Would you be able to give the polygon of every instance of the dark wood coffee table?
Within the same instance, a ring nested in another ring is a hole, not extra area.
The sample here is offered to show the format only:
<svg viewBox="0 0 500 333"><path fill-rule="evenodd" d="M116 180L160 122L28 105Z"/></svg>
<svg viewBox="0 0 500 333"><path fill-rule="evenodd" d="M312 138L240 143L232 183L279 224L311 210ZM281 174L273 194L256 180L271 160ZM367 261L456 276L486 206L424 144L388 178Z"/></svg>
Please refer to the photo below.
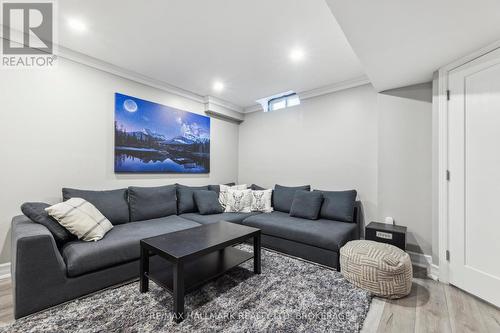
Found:
<svg viewBox="0 0 500 333"><path fill-rule="evenodd" d="M261 274L261 233L260 229L223 221L201 226L140 240L141 255L140 260L140 292L148 292L149 280L153 281L164 288L173 295L174 321L181 322L184 318L184 295L199 287L209 281L222 275L229 270L253 258L254 262L254 273ZM253 254L248 252L237 249L231 246L242 242L253 237ZM164 259L160 265L155 263L154 267L150 267L150 258L154 254Z"/></svg>

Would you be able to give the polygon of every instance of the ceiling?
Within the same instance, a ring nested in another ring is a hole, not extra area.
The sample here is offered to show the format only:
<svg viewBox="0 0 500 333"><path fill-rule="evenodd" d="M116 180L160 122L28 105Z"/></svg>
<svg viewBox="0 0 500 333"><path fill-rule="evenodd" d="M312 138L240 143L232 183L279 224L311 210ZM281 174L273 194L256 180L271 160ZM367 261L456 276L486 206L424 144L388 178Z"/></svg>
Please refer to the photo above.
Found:
<svg viewBox="0 0 500 333"><path fill-rule="evenodd" d="M361 65L324 0L152 0L148 1L92 0L65 0L58 2L59 18L59 44L76 51L126 69L204 96L209 95L221 98L242 107L254 105L257 99L285 91L292 90L302 92L356 78L365 75ZM84 33L79 33L69 28L67 22L72 17L86 23L89 29ZM289 55L293 48L301 48L305 55L303 60L297 63L291 61ZM215 80L223 82L226 88L217 94L212 88Z"/></svg>
<svg viewBox="0 0 500 333"><path fill-rule="evenodd" d="M391 0L358 0L354 1L338 0L325 0L342 28L350 44L360 60L372 84L379 91L430 81L435 70L500 39L500 0L419 0L413 1Z"/></svg>

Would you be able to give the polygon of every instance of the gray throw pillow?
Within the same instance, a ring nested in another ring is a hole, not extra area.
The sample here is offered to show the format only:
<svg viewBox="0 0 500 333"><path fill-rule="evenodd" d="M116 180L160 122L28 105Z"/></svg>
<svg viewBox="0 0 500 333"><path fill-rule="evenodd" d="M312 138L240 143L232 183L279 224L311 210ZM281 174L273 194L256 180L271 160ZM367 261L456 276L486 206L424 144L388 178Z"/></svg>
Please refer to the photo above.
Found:
<svg viewBox="0 0 500 333"><path fill-rule="evenodd" d="M63 188L62 191L64 201L69 200L71 198L81 198L89 202L93 205L114 225L128 223L130 220L129 214L128 193L127 189L108 190L104 191L83 190L67 188Z"/></svg>
<svg viewBox="0 0 500 333"><path fill-rule="evenodd" d="M296 191L294 197L290 211L290 216L314 220L318 219L323 199L321 192L300 191Z"/></svg>
<svg viewBox="0 0 500 333"><path fill-rule="evenodd" d="M177 185L177 208L178 214L198 212L198 209L194 200L194 196L193 195L195 191L200 190L208 190L208 186L192 187L179 184L175 184Z"/></svg>
<svg viewBox="0 0 500 333"><path fill-rule="evenodd" d="M218 194L214 191L210 190L198 190L193 193L195 202L198 209L201 215L219 214L224 212L224 208L222 206L219 202L219 198Z"/></svg>
<svg viewBox="0 0 500 333"><path fill-rule="evenodd" d="M314 191L322 193L324 200L320 212L320 217L323 218L337 221L348 222L355 222L353 217L356 198L357 194L357 190L337 191L322 191L316 190Z"/></svg>
<svg viewBox="0 0 500 333"><path fill-rule="evenodd" d="M253 183L250 187L251 190L260 190L258 191L266 190L266 188L264 188L258 185L254 184Z"/></svg>
<svg viewBox="0 0 500 333"><path fill-rule="evenodd" d="M131 221L137 221L153 219L177 214L176 187L175 185L166 185L168 186L152 187L129 187L128 189Z"/></svg>
<svg viewBox="0 0 500 333"><path fill-rule="evenodd" d="M25 216L26 216L34 222L45 226L52 234L58 246L59 247L70 241L78 239L61 225L44 210L51 206L47 203L35 202L29 202L25 203L21 206L21 210Z"/></svg>
<svg viewBox="0 0 500 333"><path fill-rule="evenodd" d="M299 186L295 187L287 187L276 184L274 189L273 196L273 204L274 210L289 213L294 198L295 192L299 190L306 191L310 191L310 185Z"/></svg>

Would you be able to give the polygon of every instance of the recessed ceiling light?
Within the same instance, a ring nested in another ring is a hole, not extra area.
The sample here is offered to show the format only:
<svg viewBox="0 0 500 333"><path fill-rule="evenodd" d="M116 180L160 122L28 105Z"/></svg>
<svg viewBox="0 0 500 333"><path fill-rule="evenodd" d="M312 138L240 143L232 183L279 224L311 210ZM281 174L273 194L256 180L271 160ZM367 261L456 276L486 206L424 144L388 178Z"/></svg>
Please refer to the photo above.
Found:
<svg viewBox="0 0 500 333"><path fill-rule="evenodd" d="M82 33L87 31L87 25L81 20L77 18L69 18L67 21L68 26L73 30L79 33Z"/></svg>
<svg viewBox="0 0 500 333"><path fill-rule="evenodd" d="M224 85L223 83L219 81L215 81L213 85L213 90L217 92L220 92L224 90Z"/></svg>
<svg viewBox="0 0 500 333"><path fill-rule="evenodd" d="M290 55L289 55L291 60L294 62L298 62L304 59L305 55L304 51L300 48L295 48L291 50Z"/></svg>

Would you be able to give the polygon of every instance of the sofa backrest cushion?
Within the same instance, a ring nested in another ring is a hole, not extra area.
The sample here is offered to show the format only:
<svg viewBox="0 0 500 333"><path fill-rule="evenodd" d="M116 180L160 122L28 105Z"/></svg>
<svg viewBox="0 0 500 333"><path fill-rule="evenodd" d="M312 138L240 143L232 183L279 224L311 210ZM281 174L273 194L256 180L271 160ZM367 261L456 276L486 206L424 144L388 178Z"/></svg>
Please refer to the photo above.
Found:
<svg viewBox="0 0 500 333"><path fill-rule="evenodd" d="M289 187L283 186L276 184L274 189L273 196L273 204L274 210L280 211L282 212L289 213L291 208L294 197L296 191L300 190L305 191L310 191L310 185L299 186L295 187Z"/></svg>
<svg viewBox="0 0 500 333"><path fill-rule="evenodd" d="M219 196L216 191L210 190L198 190L193 193L195 203L201 215L219 214L224 212L224 208L219 202Z"/></svg>
<svg viewBox="0 0 500 333"><path fill-rule="evenodd" d="M356 190L338 191L324 191L314 190L323 194L323 203L320 212L320 217L323 218L337 221L348 222L354 222L354 209L356 200L357 192Z"/></svg>
<svg viewBox="0 0 500 333"><path fill-rule="evenodd" d="M177 214L176 187L175 185L166 185L168 186L152 187L129 187L128 189L130 212L130 217L131 221L139 221L165 217Z"/></svg>
<svg viewBox="0 0 500 333"><path fill-rule="evenodd" d="M89 202L93 205L114 225L126 223L130 222L128 199L128 189L122 189L101 191L85 190L67 188L63 188L62 190L64 202L65 201L71 198L82 198Z"/></svg>
<svg viewBox="0 0 500 333"><path fill-rule="evenodd" d="M220 191L220 185L208 185L208 190L210 190L216 192L218 194ZM232 186L237 185L233 182L229 183L223 184L227 186Z"/></svg>
<svg viewBox="0 0 500 333"><path fill-rule="evenodd" d="M316 191L312 192L308 191L296 191L294 197L290 211L290 216L295 217L303 218L312 220L316 220L318 219L323 199L321 192Z"/></svg>
<svg viewBox="0 0 500 333"><path fill-rule="evenodd" d="M177 208L178 214L198 212L198 209L194 200L194 196L193 195L194 191L201 190L208 190L208 186L203 186L195 187L187 186L179 184L175 184L177 185Z"/></svg>
<svg viewBox="0 0 500 333"><path fill-rule="evenodd" d="M21 210L23 213L25 215L34 222L45 226L52 234L59 248L66 243L73 240L78 239L66 229L60 225L58 221L51 217L44 209L50 207L50 205L46 203L36 202L28 202L21 205Z"/></svg>

